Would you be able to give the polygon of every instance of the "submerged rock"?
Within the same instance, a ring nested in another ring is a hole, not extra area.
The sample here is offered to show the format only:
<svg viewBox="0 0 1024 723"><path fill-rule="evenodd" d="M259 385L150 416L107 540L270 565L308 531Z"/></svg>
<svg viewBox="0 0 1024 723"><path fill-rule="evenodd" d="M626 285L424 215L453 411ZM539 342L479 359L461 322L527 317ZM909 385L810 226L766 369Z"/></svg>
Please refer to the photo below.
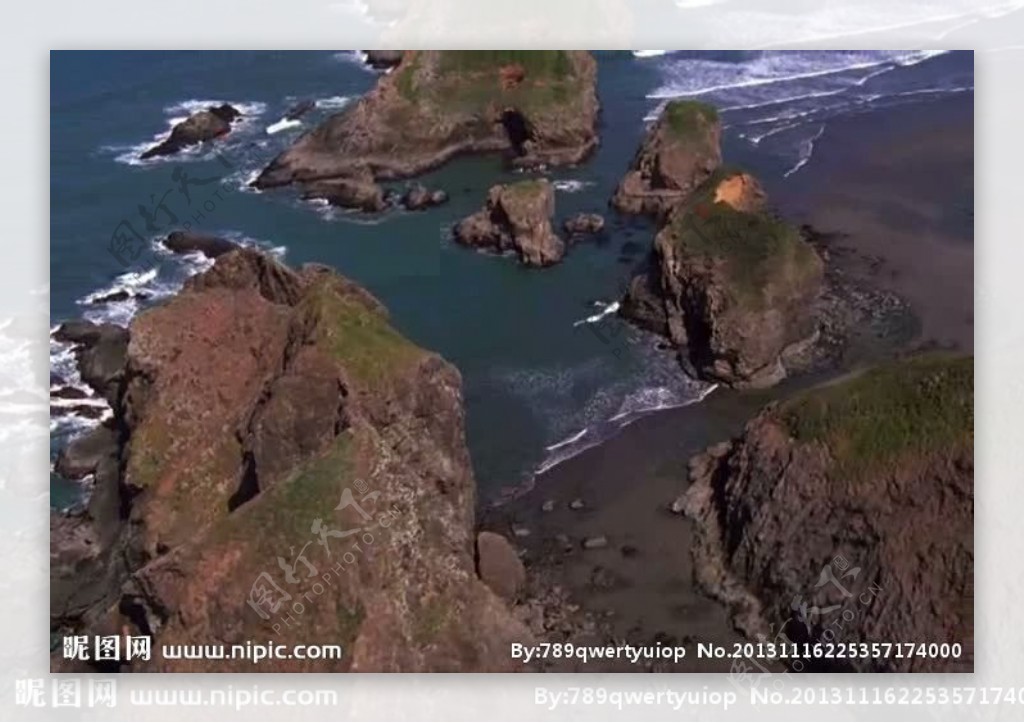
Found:
<svg viewBox="0 0 1024 723"><path fill-rule="evenodd" d="M806 661L813 671L830 662L840 670L887 672L963 672L973 667L973 427L973 358L931 354L889 363L769 406L747 424L742 436L699 456L691 465L691 485L684 497L686 514L696 522L693 552L696 579L706 591L730 605L736 626L753 640L762 634L808 643L835 641L850 643L907 641L963 643L965 654L959 658L911 657L856 657L833 661Z"/></svg>
<svg viewBox="0 0 1024 723"><path fill-rule="evenodd" d="M232 123L241 116L241 112L229 104L217 105L192 114L185 120L175 124L167 139L146 151L140 156L143 159L174 154L187 147L215 139L230 132Z"/></svg>
<svg viewBox="0 0 1024 723"><path fill-rule="evenodd" d="M454 230L455 240L465 245L500 252L514 251L525 266L549 266L561 260L565 253L565 243L552 231L551 220L554 213L554 188L546 179L523 181L508 185L491 187L485 208L460 222Z"/></svg>
<svg viewBox="0 0 1024 723"><path fill-rule="evenodd" d="M715 107L696 101L676 100L669 102L656 122L648 132L626 175L620 183L610 203L624 213L663 215L685 199L721 165L720 146L721 124Z"/></svg>
<svg viewBox="0 0 1024 723"><path fill-rule="evenodd" d="M380 78L376 87L351 107L335 114L275 159L254 183L263 188L356 175L371 167L374 181L408 178L441 165L456 156L471 153L505 153L515 166L561 165L579 162L597 146L596 61L585 51L406 51L393 71Z"/></svg>

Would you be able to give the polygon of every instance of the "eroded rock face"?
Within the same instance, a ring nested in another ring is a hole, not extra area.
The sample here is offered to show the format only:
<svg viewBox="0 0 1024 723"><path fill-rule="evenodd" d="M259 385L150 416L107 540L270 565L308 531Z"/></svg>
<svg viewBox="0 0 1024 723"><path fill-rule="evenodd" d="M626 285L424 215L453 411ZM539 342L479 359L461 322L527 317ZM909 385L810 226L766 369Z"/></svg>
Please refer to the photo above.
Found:
<svg viewBox="0 0 1024 723"><path fill-rule="evenodd" d="M296 272L259 253L243 249L220 256L211 270L193 278L177 297L134 318L123 391L116 401L114 426L121 431L109 494L94 497L88 513L54 519L53 629L88 634L117 631L154 635L154 644L230 644L263 639L286 645L326 641L344 646L342 660L275 660L274 671L501 670L512 666L508 645L530 635L475 573L474 483L466 446L459 374L444 360L411 344L389 326L385 309L364 290L326 268L309 265ZM252 670L246 661L165 660L156 655L150 662L123 662L122 669L156 671ZM92 505L110 510L112 498L117 514L92 514Z"/></svg>
<svg viewBox="0 0 1024 723"><path fill-rule="evenodd" d="M769 386L786 376L786 358L813 343L817 330L814 307L823 279L823 262L796 229L764 211L765 195L754 177L737 172L717 172L670 212L655 240L650 269L632 280L620 312L644 328L666 335L681 352L684 363L701 377L737 386Z"/></svg>
<svg viewBox="0 0 1024 723"><path fill-rule="evenodd" d="M563 227L569 236L581 236L600 233L604 229L605 221L601 214L580 212L576 214L565 221Z"/></svg>
<svg viewBox="0 0 1024 723"><path fill-rule="evenodd" d="M737 626L751 639L762 634L783 643L780 632L793 642L891 642L962 643L962 658L863 658L832 662L837 670L963 672L973 667L973 358L924 356L886 365L767 408L747 425L740 438L695 457L690 463L691 486L683 498L686 514L698 523L693 552L697 581L709 592L731 606ZM806 662L807 669L822 669L829 661Z"/></svg>
<svg viewBox="0 0 1024 723"><path fill-rule="evenodd" d="M232 123L241 116L240 111L226 103L219 106L215 106L196 112L183 121L175 125L167 139L142 154L141 158L146 159L158 156L172 155L189 146L212 140L230 132Z"/></svg>
<svg viewBox="0 0 1024 723"><path fill-rule="evenodd" d="M442 164L457 155L472 153L505 153L515 166L572 164L582 160L597 144L596 64L591 54L581 51L405 51L397 68L379 80L377 87L352 106L305 135L269 165L254 183L259 188L358 176L368 169L373 181L412 177ZM508 70L518 66L516 74Z"/></svg>
<svg viewBox="0 0 1024 723"><path fill-rule="evenodd" d="M359 170L353 169L352 176L315 181L304 185L303 199L320 199L338 207L354 209L370 213L380 212L388 206L384 191L374 180L369 170L364 168Z"/></svg>
<svg viewBox="0 0 1024 723"><path fill-rule="evenodd" d="M554 188L547 180L541 179L496 186L490 189L485 208L461 221L454 230L455 240L465 245L501 253L513 251L525 266L549 266L561 260L565 253L565 244L554 232L551 226L551 219L554 213Z"/></svg>
<svg viewBox="0 0 1024 723"><path fill-rule="evenodd" d="M721 125L716 110L711 106L694 101L671 101L666 107L657 121L648 132L628 171L611 200L612 205L623 213L663 215L684 200L721 165L720 147Z"/></svg>

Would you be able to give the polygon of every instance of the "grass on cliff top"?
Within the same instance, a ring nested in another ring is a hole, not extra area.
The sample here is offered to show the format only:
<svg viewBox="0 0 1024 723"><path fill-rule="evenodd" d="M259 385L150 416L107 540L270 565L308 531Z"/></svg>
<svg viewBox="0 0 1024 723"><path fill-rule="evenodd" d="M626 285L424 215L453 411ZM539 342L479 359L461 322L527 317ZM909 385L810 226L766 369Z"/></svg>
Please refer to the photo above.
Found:
<svg viewBox="0 0 1024 723"><path fill-rule="evenodd" d="M566 51L562 50L475 50L471 51L441 51L441 72L469 73L497 71L501 67L511 65L519 65L523 67L527 77L557 79L563 79L573 73L572 63Z"/></svg>
<svg viewBox="0 0 1024 723"><path fill-rule="evenodd" d="M356 298L346 295L329 282L322 282L308 291L302 303L315 325L317 338L354 379L366 383L370 388L382 383L422 357L425 352L396 331L387 320Z"/></svg>
<svg viewBox="0 0 1024 723"><path fill-rule="evenodd" d="M674 242L686 255L724 262L736 300L757 305L764 300L764 290L775 279L785 284L785 279L794 280L792 274L811 273L815 267L815 252L802 238L796 228L781 220L764 213L749 213L736 210L724 202L696 204L674 217L671 223Z"/></svg>
<svg viewBox="0 0 1024 723"><path fill-rule="evenodd" d="M579 82L572 60L566 51L487 50L483 51L439 51L437 74L426 87L420 87L419 80L424 61L421 52L412 53L403 64L395 81L400 95L408 101L415 103L430 103L442 109L457 109L468 112L480 112L493 102L518 108L523 112L539 112L563 105L572 100ZM523 82L514 88L502 88L499 74L501 67L515 64L522 66L526 74Z"/></svg>
<svg viewBox="0 0 1024 723"><path fill-rule="evenodd" d="M939 451L955 452L973 448L973 357L959 357L935 353L885 364L838 383L806 391L780 407L780 415L792 435L801 442L822 442L828 446L842 473L852 476L880 469L909 455L926 455Z"/></svg>
<svg viewBox="0 0 1024 723"><path fill-rule="evenodd" d="M663 112L666 123L673 136L682 140L686 140L696 137L707 125L712 124L718 120L718 113L714 106L699 101L689 100L675 100L668 103Z"/></svg>

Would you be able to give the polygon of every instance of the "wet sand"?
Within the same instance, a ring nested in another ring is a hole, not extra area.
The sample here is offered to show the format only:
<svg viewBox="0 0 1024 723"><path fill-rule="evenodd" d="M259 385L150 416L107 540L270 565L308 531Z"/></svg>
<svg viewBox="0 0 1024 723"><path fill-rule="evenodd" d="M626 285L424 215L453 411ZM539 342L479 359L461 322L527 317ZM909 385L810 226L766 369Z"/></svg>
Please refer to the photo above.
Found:
<svg viewBox="0 0 1024 723"><path fill-rule="evenodd" d="M483 511L482 526L502 532L521 549L530 575L556 581L567 588L572 599L604 622L613 638L634 644L689 643L690 658L670 670L708 672L729 670L729 662L696 660L694 642L727 643L743 640L732 628L724 608L694 589L690 551L692 523L668 508L686 487L686 460L709 445L738 434L746 421L768 402L849 372L846 367L788 381L771 390L752 393L719 389L698 405L657 413L633 423L614 438L540 475L531 491L500 508ZM768 185L771 198L786 216L826 232L839 232L828 261L865 284L896 293L908 302L919 323L913 346L936 344L968 351L973 350L973 97L873 111L831 123L810 163L790 180ZM584 539L605 536L607 547L584 550ZM629 666L600 666L600 670L630 670ZM576 499L583 501L583 509L569 508Z"/></svg>

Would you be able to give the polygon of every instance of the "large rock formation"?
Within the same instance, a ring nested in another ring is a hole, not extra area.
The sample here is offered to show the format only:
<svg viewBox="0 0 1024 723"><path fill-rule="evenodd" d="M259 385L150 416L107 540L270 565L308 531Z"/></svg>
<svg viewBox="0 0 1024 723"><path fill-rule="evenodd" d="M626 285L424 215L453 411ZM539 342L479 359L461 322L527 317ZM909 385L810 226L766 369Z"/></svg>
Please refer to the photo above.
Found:
<svg viewBox="0 0 1024 723"><path fill-rule="evenodd" d="M719 170L711 176L670 212L655 240L650 269L633 279L622 305L621 313L647 329L666 335L681 351L684 364L699 376L737 386L768 386L786 376L785 359L806 347L814 338L817 330L813 309L823 278L822 260L796 229L764 211L764 194L755 178L744 173Z"/></svg>
<svg viewBox="0 0 1024 723"><path fill-rule="evenodd" d="M695 101L670 101L656 122L649 130L626 175L620 183L611 201L613 206L625 213L662 215L681 202L721 164L720 140L721 126L717 112L712 106Z"/></svg>
<svg viewBox="0 0 1024 723"><path fill-rule="evenodd" d="M376 88L349 109L335 115L304 136L265 169L254 184L261 188L330 179L370 176L377 180L412 177L464 153L505 153L516 166L571 164L582 160L597 144L596 62L585 51L406 51L396 69L380 79Z"/></svg>
<svg viewBox="0 0 1024 723"><path fill-rule="evenodd" d="M210 270L192 279L175 299L138 315L132 324L123 384L115 403L113 452L97 460L96 485L87 510L52 518L52 628L57 632L153 634L155 644L242 645L251 640L284 645L329 643L343 646L340 660L276 659L256 666L244 659L153 659L105 664L131 671L418 671L501 670L512 666L508 645L530 635L475 573L474 482L465 441L459 372L438 356L418 348L393 330L380 303L359 287L326 268L311 265L294 272L262 254L243 249L221 255ZM55 658L60 669L76 666Z"/></svg>
<svg viewBox="0 0 1024 723"><path fill-rule="evenodd" d="M554 188L546 179L522 181L514 184L494 186L490 190L485 208L461 221L454 230L455 239L464 245L491 250L500 253L514 251L522 263L529 266L547 266L558 262L565 254L565 244L553 231L551 221L554 211Z"/></svg>
<svg viewBox="0 0 1024 723"><path fill-rule="evenodd" d="M172 155L189 146L212 140L230 132L231 126L241 115L240 111L227 103L217 106L213 106L192 114L185 120L175 124L168 138L143 153L140 159L147 159L159 156Z"/></svg>
<svg viewBox="0 0 1024 723"><path fill-rule="evenodd" d="M958 659L927 657L863 657L802 662L794 669L894 671L971 671L973 656L973 359L928 355L889 364L804 393L768 408L750 422L740 437L690 461L692 485L684 497L685 512L698 523L693 552L697 582L731 606L737 626L752 638L763 635L776 642L841 643L961 643L964 654Z"/></svg>

